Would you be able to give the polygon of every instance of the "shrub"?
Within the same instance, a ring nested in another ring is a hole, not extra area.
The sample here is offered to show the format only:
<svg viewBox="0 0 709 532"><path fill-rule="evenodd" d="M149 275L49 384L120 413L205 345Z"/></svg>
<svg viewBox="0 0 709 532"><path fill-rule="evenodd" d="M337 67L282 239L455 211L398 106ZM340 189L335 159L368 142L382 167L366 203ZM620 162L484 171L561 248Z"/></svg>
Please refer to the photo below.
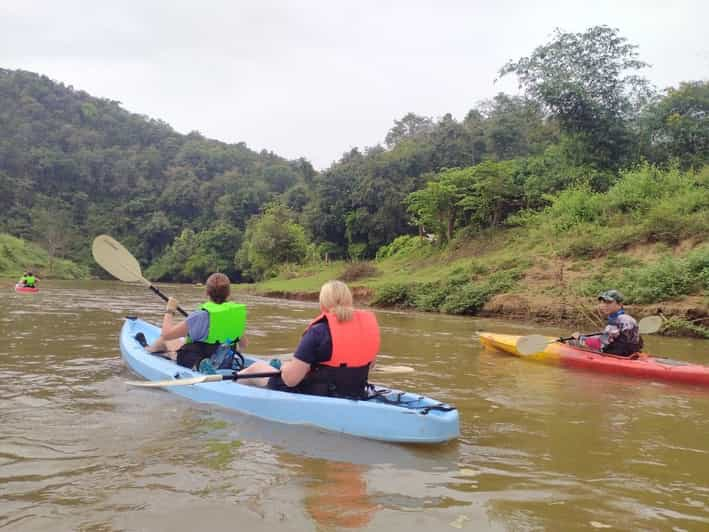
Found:
<svg viewBox="0 0 709 532"><path fill-rule="evenodd" d="M381 260L390 257L405 256L414 254L420 251L430 251L433 247L431 242L418 236L406 235L395 238L390 244L380 247L376 254L376 260Z"/></svg>
<svg viewBox="0 0 709 532"><path fill-rule="evenodd" d="M392 283L394 284L385 285L377 289L371 302L375 306L392 306L407 307L411 308L415 307L414 300L414 296L416 289L416 284Z"/></svg>
<svg viewBox="0 0 709 532"><path fill-rule="evenodd" d="M441 306L448 296L450 289L450 283L425 283L418 285L414 298L415 307L419 310L433 312L438 312Z"/></svg>
<svg viewBox="0 0 709 532"><path fill-rule="evenodd" d="M349 282L378 275L380 273L378 269L370 263L366 262L354 262L356 263L351 263L339 277L339 280Z"/></svg>
<svg viewBox="0 0 709 532"><path fill-rule="evenodd" d="M467 284L450 291L440 308L444 312L450 314L476 314L488 300L495 294L506 291L513 287L520 274L517 270L506 271L495 272L483 282L478 284Z"/></svg>

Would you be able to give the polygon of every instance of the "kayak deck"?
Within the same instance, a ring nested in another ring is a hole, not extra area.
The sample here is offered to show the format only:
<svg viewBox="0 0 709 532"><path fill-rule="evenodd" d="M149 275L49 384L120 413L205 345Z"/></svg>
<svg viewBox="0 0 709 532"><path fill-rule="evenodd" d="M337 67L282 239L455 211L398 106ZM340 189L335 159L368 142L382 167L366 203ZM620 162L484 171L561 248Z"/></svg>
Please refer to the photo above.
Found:
<svg viewBox="0 0 709 532"><path fill-rule="evenodd" d="M548 337L550 344L542 351L526 356L521 354L516 347L517 341L521 336L482 332L478 335L483 346L533 360L567 367L599 372L624 375L639 378L709 386L709 366L682 362L666 358L656 357L646 353L640 353L633 358L605 354L559 342L553 337Z"/></svg>
<svg viewBox="0 0 709 532"><path fill-rule="evenodd" d="M453 407L425 396L377 387L375 396L368 400L355 400L282 392L230 381L200 383L193 385L167 387L169 391L198 402L214 404L256 416L267 420L290 424L311 425L325 430L388 442L434 443L444 442L459 437L459 412ZM125 320L120 336L120 345L122 356L130 368L145 379L153 381L180 378L199 377L201 373L184 368L171 361L148 353L134 338L137 333L142 331L149 343L158 337L160 329L140 319L129 318ZM245 356L247 361L254 361L258 358Z"/></svg>

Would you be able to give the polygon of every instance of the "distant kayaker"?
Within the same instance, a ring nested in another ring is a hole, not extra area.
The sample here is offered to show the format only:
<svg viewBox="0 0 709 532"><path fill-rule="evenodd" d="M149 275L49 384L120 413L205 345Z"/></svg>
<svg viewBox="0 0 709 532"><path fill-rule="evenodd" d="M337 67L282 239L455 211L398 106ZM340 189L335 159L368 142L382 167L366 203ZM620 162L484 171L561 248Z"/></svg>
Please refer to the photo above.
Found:
<svg viewBox="0 0 709 532"><path fill-rule="evenodd" d="M20 279L19 284L29 288L34 288L38 280L31 271L26 271Z"/></svg>
<svg viewBox="0 0 709 532"><path fill-rule="evenodd" d="M618 290L607 290L598 295L599 311L607 317L608 321L602 335L586 337L577 332L572 335L579 344L598 351L624 356L628 356L643 350L643 341L640 335L637 321L625 312L622 304L624 297Z"/></svg>
<svg viewBox="0 0 709 532"><path fill-rule="evenodd" d="M340 281L329 281L322 286L319 295L320 313L308 326L302 336L292 359L282 364L280 377L258 378L239 381L258 386L266 386L272 389L316 395L358 398L365 397L369 370L373 367L380 345L380 333L376 318L372 312L354 309L352 294L346 284ZM273 366L260 360L243 370L239 374L273 371Z"/></svg>
<svg viewBox="0 0 709 532"><path fill-rule="evenodd" d="M247 346L248 342L244 334L246 323L246 305L226 301L230 294L230 280L224 273L212 273L205 283L205 291L209 300L200 306L200 309L189 314L185 320L177 324L172 323L178 306L177 298L169 298L163 320L160 337L152 344L146 347L149 352L167 351L170 357L176 360L179 365L191 368L197 368L202 360L211 356L220 344L228 340L237 341L242 348Z"/></svg>

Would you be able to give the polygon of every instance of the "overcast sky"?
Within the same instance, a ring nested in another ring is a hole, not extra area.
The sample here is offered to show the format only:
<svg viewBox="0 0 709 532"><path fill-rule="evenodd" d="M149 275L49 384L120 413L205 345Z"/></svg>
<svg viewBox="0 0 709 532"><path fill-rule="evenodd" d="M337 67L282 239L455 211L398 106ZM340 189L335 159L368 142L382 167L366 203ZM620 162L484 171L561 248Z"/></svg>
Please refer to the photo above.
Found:
<svg viewBox="0 0 709 532"><path fill-rule="evenodd" d="M677 85L680 81L709 79L709 2L684 0L606 1L491 1L281 0L125 0L110 2L99 0L0 0L0 67L37 72L91 94L120 101L127 110L162 119L182 133L197 130L208 137L228 142L244 142L254 150L268 149L288 158L305 157L322 170L351 148L380 144L395 120L410 112L437 118L449 112L459 120L478 102L501 92L516 92L516 80L510 76L495 84L496 73L506 61L530 54L536 46L546 43L556 27L577 33L600 23L619 28L623 36L639 46L640 58L653 65L644 75L660 88Z"/></svg>

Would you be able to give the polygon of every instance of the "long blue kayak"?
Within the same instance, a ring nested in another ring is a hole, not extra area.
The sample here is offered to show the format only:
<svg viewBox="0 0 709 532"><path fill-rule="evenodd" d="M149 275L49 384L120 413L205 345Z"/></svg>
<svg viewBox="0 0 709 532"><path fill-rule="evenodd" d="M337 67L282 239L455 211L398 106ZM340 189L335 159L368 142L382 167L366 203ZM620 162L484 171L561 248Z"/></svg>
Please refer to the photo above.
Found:
<svg viewBox="0 0 709 532"><path fill-rule="evenodd" d="M237 381L224 380L217 382L204 382L192 385L166 387L169 391L198 402L214 404L272 421L290 424L309 425L326 430L377 440L391 442L436 443L448 441L459 436L459 414L454 407L421 395L375 386L367 400L356 400L282 392L243 384ZM121 330L120 345L122 356L130 368L137 374L150 381L198 377L204 374L179 366L172 361L148 353L134 337L141 331L149 343L159 337L159 329L151 324L137 318L127 318ZM245 356L247 363L258 359Z"/></svg>

